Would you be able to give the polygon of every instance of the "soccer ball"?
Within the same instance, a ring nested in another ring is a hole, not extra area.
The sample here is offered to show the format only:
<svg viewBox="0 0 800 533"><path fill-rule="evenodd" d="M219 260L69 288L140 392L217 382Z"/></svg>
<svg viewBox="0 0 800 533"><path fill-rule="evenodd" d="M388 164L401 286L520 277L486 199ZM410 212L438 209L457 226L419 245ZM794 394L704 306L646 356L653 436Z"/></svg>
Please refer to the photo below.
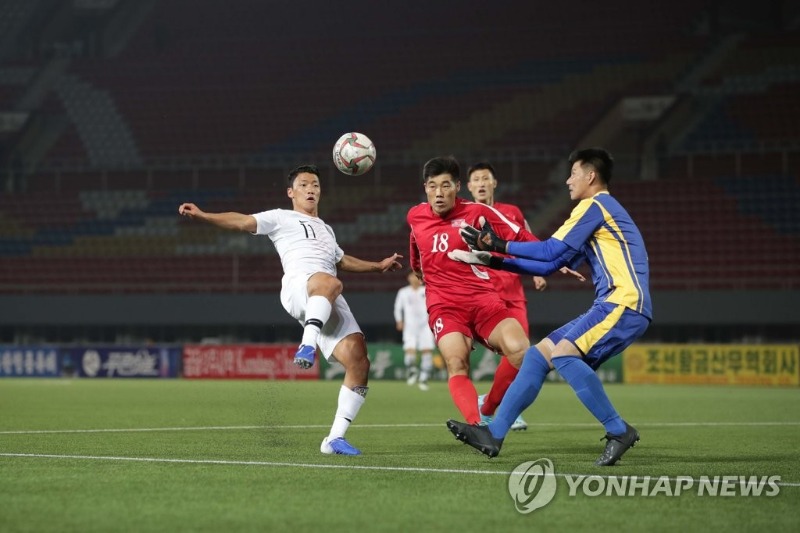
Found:
<svg viewBox="0 0 800 533"><path fill-rule="evenodd" d="M335 144L333 148L333 160L335 165L342 173L355 176L364 174L371 169L375 162L376 158L376 148L370 139L365 134L354 132L350 132L341 136Z"/></svg>

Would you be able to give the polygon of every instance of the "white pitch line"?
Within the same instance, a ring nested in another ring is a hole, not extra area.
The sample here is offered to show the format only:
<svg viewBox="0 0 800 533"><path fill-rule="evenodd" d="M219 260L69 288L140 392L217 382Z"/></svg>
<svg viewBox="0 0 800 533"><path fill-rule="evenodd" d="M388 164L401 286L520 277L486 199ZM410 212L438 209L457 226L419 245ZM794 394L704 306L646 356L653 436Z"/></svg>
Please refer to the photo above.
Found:
<svg viewBox="0 0 800 533"><path fill-rule="evenodd" d="M507 471L486 470L407 467L352 465L303 463L204 459L180 459L114 456L97 456L42 454L0 453L0 457L44 459L69 459L103 461L186 464L237 466L291 467L298 468L355 470L368 471L383 471L446 474L492 475L501 475L508 476L512 473ZM642 479L646 476L632 475L625 476L609 475L552 473L544 475L550 477L563 478L569 476L573 478L581 476L609 479L610 478L633 478ZM783 487L800 487L800 482L777 482L776 485ZM677 482L679 478L667 478L672 482ZM695 482L699 482L700 478L691 478ZM654 480L659 476L647 476Z"/></svg>
<svg viewBox="0 0 800 533"><path fill-rule="evenodd" d="M286 429L315 429L328 428L330 425L321 424L317 425L257 425L235 426L203 426L181 427L131 428L79 429L45 430L10 430L0 431L0 435L31 434L117 433L157 432L202 431L246 430L267 429L277 430ZM759 422L669 422L635 423L636 427L720 427L724 426L739 427L786 426L800 426L800 421L763 421ZM353 428L376 429L409 428L439 428L444 427L444 423L410 423L406 424L357 424ZM528 423L528 427L597 427L598 423L566 423L555 422L551 423Z"/></svg>
<svg viewBox="0 0 800 533"><path fill-rule="evenodd" d="M224 460L206 459L179 459L135 457L97 456L38 454L10 453L0 453L0 457L62 459L72 459L106 461L150 462L157 463L204 464L222 465L247 466L291 467L302 468L337 469L386 471L441 473L494 475L503 474L508 475L508 472L498 471L455 469L443 469L412 467L401 467L354 465L299 463L260 461Z"/></svg>

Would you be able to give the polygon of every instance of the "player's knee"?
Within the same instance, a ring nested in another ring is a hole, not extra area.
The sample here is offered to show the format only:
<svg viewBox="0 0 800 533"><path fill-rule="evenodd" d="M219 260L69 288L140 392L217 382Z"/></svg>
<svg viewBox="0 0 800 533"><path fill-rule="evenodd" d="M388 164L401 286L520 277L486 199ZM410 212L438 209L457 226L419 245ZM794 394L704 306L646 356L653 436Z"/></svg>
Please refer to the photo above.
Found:
<svg viewBox="0 0 800 533"><path fill-rule="evenodd" d="M461 375L468 374L469 370L469 366L465 360L458 358L448 358L445 362L449 376L457 375Z"/></svg>
<svg viewBox="0 0 800 533"><path fill-rule="evenodd" d="M517 367L521 364L523 358L530 345L527 339L514 339L510 342L506 343L503 348L503 352L506 356L511 364Z"/></svg>
<svg viewBox="0 0 800 533"><path fill-rule="evenodd" d="M368 377L370 368L370 362L366 354L366 352L362 353L357 349L354 353L350 353L345 357L337 357L344 367L347 375L352 377L358 381L363 381Z"/></svg>
<svg viewBox="0 0 800 533"><path fill-rule="evenodd" d="M582 357L580 350L576 347L573 343L566 339L562 339L559 343L554 346L551 353L551 358L564 357Z"/></svg>
<svg viewBox="0 0 800 533"><path fill-rule="evenodd" d="M343 283L337 277L327 276L321 284L318 290L332 302L343 292Z"/></svg>
<svg viewBox="0 0 800 533"><path fill-rule="evenodd" d="M319 295L324 296L332 302L343 292L343 283L337 277L322 273L317 273L308 279L308 291L309 295Z"/></svg>
<svg viewBox="0 0 800 533"><path fill-rule="evenodd" d="M337 278L333 277L330 282L329 289L330 293L332 294L334 298L339 296L343 291L343 283Z"/></svg>

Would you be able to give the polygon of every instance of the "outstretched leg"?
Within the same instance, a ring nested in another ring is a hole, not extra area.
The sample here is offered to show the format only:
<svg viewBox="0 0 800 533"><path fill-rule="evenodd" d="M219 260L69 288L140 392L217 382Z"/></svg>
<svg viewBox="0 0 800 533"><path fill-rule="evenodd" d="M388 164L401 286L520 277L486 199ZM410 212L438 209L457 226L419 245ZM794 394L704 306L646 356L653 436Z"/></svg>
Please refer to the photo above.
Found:
<svg viewBox="0 0 800 533"><path fill-rule="evenodd" d="M334 356L345 368L345 377L339 393L336 411L329 435L324 439L320 448L322 452L327 454L360 455L361 451L354 447L344 438L349 427L356 417L365 400L368 390L368 380L370 364L367 355L367 350L363 335L359 333L353 333L340 341L334 351Z"/></svg>
<svg viewBox="0 0 800 533"><path fill-rule="evenodd" d="M530 342L522 324L515 318L508 318L501 321L492 332L489 339L493 346L499 347L504 356L501 360L495 372L492 386L489 392L484 398L480 409L482 417L485 421L490 421L498 406L503 399L508 389L517 376L526 352L530 346ZM521 412L512 425L512 429L518 430L527 429L527 425L521 417Z"/></svg>
<svg viewBox="0 0 800 533"><path fill-rule="evenodd" d="M638 432L621 418L609 399L599 378L593 369L583 360L578 349L570 341L563 339L555 348L552 360L554 366L572 388L581 402L605 428L607 442L605 451L595 463L599 466L610 466L617 462L627 449L635 445L639 438Z"/></svg>
<svg viewBox="0 0 800 533"><path fill-rule="evenodd" d="M486 426L471 426L451 420L447 422L447 426L456 438L477 449L489 457L494 457L498 455L504 439L515 421L524 410L534 402L551 368L547 359L552 345L549 340L545 339L534 347L529 348L525 356L521 367L517 376L508 389L496 412L493 420Z"/></svg>

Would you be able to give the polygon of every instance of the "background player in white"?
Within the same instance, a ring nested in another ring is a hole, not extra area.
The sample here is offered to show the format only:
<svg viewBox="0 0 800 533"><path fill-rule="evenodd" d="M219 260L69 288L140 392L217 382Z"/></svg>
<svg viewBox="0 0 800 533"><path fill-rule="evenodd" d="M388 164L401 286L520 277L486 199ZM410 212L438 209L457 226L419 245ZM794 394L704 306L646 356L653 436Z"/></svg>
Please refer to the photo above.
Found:
<svg viewBox="0 0 800 533"><path fill-rule="evenodd" d="M181 215L207 222L221 228L268 236L272 241L280 257L284 273L282 280L281 303L288 313L304 325L303 339L293 361L300 367L309 368L313 365L317 345L328 360L338 360L346 370L338 400L338 406L330 433L322 440L321 452L328 454L359 455L360 451L345 440L345 433L364 402L368 389L369 362L364 337L341 292L343 287L337 276L337 269L353 272L387 272L403 268L397 260L402 257L396 253L378 262L365 261L345 254L337 244L333 230L318 217L318 206L321 194L319 171L316 166L308 165L295 168L289 173L287 195L292 200L292 210L274 209L250 215L233 212L206 213L192 203L184 203L178 208Z"/></svg>
<svg viewBox="0 0 800 533"><path fill-rule="evenodd" d="M413 385L418 382L419 388L426 392L429 388L427 383L433 368L433 350L435 346L435 340L428 324L428 316L425 298L425 288L422 282L412 270L407 277L409 284L399 289L394 304L394 316L397 330L402 332L404 357L408 385ZM421 368L417 369L417 355L419 351Z"/></svg>

